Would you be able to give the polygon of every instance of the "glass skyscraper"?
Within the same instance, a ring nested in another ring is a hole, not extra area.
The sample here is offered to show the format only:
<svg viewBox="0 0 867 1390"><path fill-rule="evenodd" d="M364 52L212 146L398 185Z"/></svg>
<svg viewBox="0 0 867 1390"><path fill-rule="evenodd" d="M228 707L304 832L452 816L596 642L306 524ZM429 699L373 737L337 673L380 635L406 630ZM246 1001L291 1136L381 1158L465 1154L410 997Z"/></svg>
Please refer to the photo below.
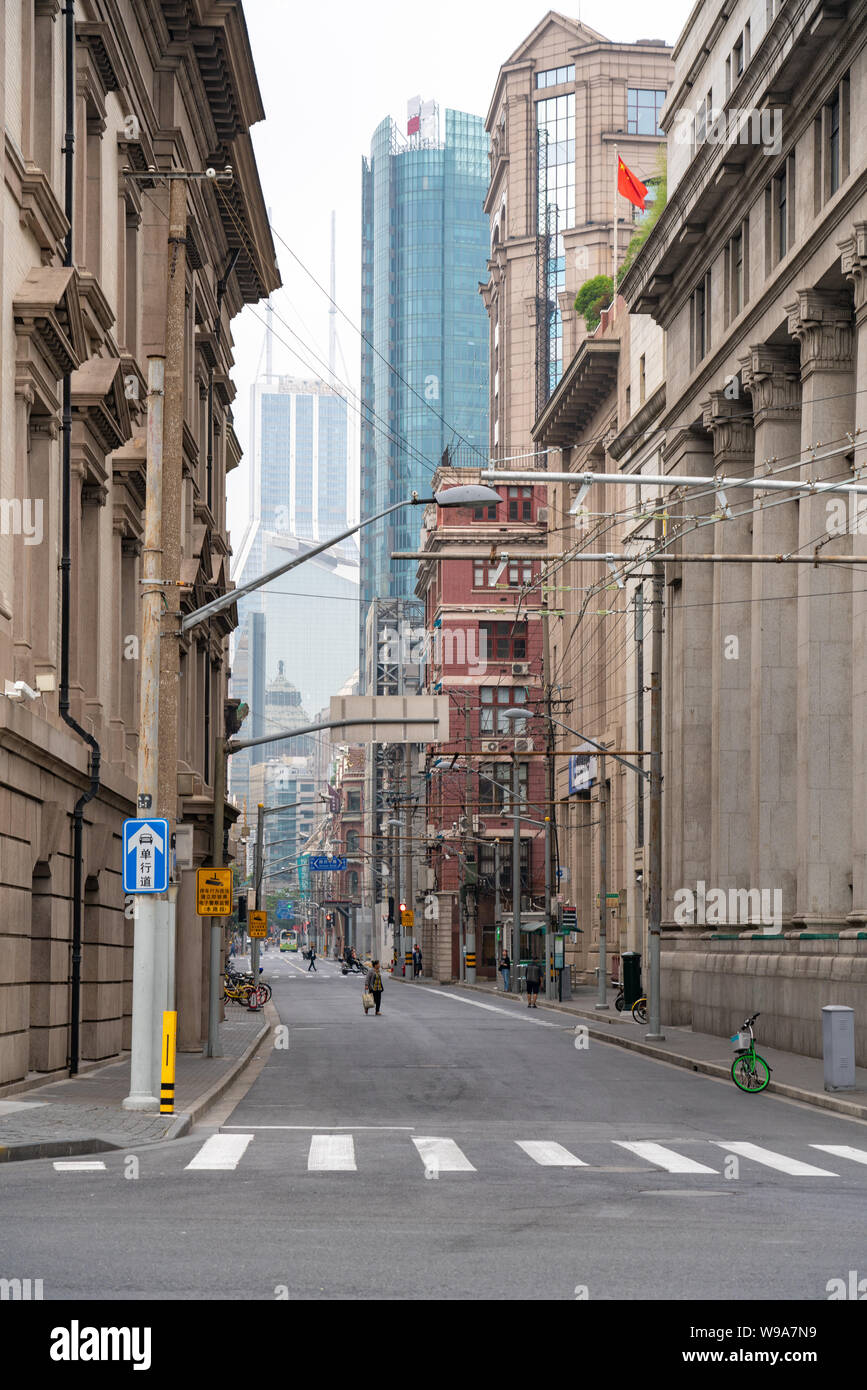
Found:
<svg viewBox="0 0 867 1390"><path fill-rule="evenodd" d="M482 118L447 109L444 142L439 138L438 117L428 118L405 139L390 118L382 122L374 134L370 158L363 161L362 354L361 519L417 492L429 495L433 473L447 447L487 449L488 433L489 327L478 284L487 279L491 224L483 209L489 178L488 139ZM361 622L373 597L413 597L414 566L390 560L391 550L415 548L421 521L419 509L407 508L361 531Z"/></svg>

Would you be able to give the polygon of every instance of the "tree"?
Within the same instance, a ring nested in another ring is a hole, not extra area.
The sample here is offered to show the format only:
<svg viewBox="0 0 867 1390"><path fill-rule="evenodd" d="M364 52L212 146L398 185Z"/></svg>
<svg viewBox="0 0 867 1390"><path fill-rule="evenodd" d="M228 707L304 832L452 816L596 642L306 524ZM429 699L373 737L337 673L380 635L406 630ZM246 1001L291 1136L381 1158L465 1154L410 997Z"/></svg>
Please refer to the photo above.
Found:
<svg viewBox="0 0 867 1390"><path fill-rule="evenodd" d="M598 275L583 283L574 302L575 311L584 317L586 326L589 332L593 332L598 326L602 310L611 302L613 295L613 282L610 276Z"/></svg>

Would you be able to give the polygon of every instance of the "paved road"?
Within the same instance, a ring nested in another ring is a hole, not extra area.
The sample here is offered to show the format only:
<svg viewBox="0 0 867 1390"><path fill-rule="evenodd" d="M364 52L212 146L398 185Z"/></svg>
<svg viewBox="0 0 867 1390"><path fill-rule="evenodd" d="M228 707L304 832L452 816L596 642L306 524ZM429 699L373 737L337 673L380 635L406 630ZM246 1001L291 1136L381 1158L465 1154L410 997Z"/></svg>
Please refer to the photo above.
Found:
<svg viewBox="0 0 867 1390"><path fill-rule="evenodd" d="M260 1072L241 1102L185 1140L91 1159L104 1168L56 1168L50 1161L15 1164L0 1172L3 1275L44 1279L45 1297L164 1298L534 1298L769 1299L825 1300L828 1281L867 1271L863 1218L867 1193L867 1126L769 1096L744 1096L732 1086L596 1043L576 1047L575 1024L557 1013L426 986L387 983L382 1017L362 1014L360 977L343 977L330 961L308 976L305 962L270 952L265 960L282 1024Z"/></svg>

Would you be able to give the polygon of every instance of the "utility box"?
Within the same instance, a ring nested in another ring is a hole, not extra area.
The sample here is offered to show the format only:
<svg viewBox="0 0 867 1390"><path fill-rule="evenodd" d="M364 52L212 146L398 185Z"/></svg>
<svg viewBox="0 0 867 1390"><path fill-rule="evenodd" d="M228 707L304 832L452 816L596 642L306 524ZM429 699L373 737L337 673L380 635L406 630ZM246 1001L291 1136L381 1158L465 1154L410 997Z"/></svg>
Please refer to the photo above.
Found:
<svg viewBox="0 0 867 1390"><path fill-rule="evenodd" d="M641 954L636 952L628 951L621 954L621 978L624 994L624 1008L627 1012L642 995L641 980Z"/></svg>
<svg viewBox="0 0 867 1390"><path fill-rule="evenodd" d="M823 1006L822 1013L824 1073L824 1091L843 1091L855 1089L855 1057L854 1012L851 1007L839 1005Z"/></svg>

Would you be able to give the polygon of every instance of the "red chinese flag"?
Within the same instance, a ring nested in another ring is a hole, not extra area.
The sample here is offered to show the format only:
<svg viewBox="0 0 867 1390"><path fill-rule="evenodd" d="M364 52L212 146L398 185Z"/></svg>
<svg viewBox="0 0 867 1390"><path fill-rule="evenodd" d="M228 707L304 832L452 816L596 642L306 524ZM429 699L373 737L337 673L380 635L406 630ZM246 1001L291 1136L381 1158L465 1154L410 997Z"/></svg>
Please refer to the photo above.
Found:
<svg viewBox="0 0 867 1390"><path fill-rule="evenodd" d="M417 115L409 118L407 126L407 134L410 135L420 132L420 117Z"/></svg>
<svg viewBox="0 0 867 1390"><path fill-rule="evenodd" d="M618 192L641 210L645 211L645 201L648 191L647 187L631 172L618 155Z"/></svg>

